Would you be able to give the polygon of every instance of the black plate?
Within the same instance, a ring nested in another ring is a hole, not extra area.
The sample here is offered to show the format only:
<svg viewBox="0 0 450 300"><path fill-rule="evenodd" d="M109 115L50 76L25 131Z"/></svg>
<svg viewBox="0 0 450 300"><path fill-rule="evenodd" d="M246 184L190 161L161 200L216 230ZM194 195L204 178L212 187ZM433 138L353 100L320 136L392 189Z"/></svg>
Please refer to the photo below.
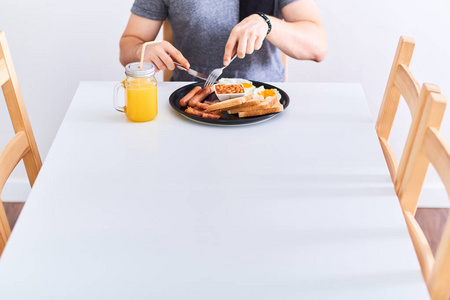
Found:
<svg viewBox="0 0 450 300"><path fill-rule="evenodd" d="M265 121L274 117L280 113L274 113L261 116L250 117L244 118L239 118L237 114L229 115L225 111L220 119L209 119L185 113L184 108L180 108L179 102L184 96L196 86L201 86L205 83L201 82L190 84L182 87L173 92L170 96L169 99L170 104L174 110L189 119L194 121L208 124L217 125L233 126L234 125L245 125ZM253 85L256 87L263 85L265 89L276 89L280 92L281 96L280 102L283 106L285 110L289 104L289 96L282 90L272 85L256 81L252 81ZM213 92L209 97L205 99L211 101L217 99L217 96Z"/></svg>

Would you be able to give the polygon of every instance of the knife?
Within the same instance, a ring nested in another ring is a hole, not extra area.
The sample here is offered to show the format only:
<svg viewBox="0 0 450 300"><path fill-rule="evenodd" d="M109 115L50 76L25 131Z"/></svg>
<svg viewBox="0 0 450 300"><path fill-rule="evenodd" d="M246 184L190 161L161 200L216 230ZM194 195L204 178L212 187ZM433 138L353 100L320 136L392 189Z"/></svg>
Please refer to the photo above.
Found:
<svg viewBox="0 0 450 300"><path fill-rule="evenodd" d="M193 76L206 81L207 80L207 76L192 69L187 70L187 69L182 66L182 65L177 62L174 62L178 69L186 71L189 74Z"/></svg>

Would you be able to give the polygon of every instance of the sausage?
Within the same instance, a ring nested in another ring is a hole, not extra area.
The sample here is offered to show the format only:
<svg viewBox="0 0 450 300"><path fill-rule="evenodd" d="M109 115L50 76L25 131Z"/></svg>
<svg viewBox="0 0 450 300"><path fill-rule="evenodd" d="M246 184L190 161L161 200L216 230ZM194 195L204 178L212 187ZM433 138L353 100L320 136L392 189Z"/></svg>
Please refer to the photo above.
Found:
<svg viewBox="0 0 450 300"><path fill-rule="evenodd" d="M209 86L205 87L193 97L188 101L189 106L194 107L195 107L197 103L202 101L213 92L214 88L213 86Z"/></svg>
<svg viewBox="0 0 450 300"><path fill-rule="evenodd" d="M180 107L185 107L191 98L195 96L200 90L202 90L201 86L196 86L187 94L179 101Z"/></svg>

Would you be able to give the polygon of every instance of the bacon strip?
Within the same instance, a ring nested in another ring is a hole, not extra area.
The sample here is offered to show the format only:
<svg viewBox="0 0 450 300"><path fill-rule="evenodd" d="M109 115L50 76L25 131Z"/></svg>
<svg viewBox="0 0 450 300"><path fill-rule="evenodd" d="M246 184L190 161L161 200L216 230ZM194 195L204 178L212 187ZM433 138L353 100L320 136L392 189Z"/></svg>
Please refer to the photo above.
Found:
<svg viewBox="0 0 450 300"><path fill-rule="evenodd" d="M199 102L196 104L196 108L197 107L201 109L205 109L210 105L220 102L219 100L215 100L213 101L206 101L202 103L203 102Z"/></svg>
<svg viewBox="0 0 450 300"><path fill-rule="evenodd" d="M220 119L221 117L221 113L220 115L211 113L210 112L206 112L202 114L203 119L204 118L213 119Z"/></svg>
<svg viewBox="0 0 450 300"><path fill-rule="evenodd" d="M197 103L196 106L197 107L201 109L206 110L206 106L207 108L210 104L211 105L208 101L206 101L202 103L200 102Z"/></svg>
<svg viewBox="0 0 450 300"><path fill-rule="evenodd" d="M191 107L189 105L185 111L186 113L201 117L211 119L220 119L223 113L224 112L222 112L218 110L210 112L206 112L205 110L198 107Z"/></svg>
<svg viewBox="0 0 450 300"><path fill-rule="evenodd" d="M186 113L197 116L202 117L203 112L195 109L191 107L188 107L185 111Z"/></svg>
<svg viewBox="0 0 450 300"><path fill-rule="evenodd" d="M193 97L201 90L202 90L201 86L196 86L187 94L179 101L180 107L185 107L192 98Z"/></svg>

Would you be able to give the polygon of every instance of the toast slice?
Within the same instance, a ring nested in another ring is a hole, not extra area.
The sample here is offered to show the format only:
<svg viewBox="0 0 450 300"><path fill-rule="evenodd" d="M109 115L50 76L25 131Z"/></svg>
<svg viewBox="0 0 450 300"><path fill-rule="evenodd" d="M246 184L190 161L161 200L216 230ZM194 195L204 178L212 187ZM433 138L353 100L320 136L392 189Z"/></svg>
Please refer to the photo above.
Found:
<svg viewBox="0 0 450 300"><path fill-rule="evenodd" d="M264 109L271 108L278 100L276 96L272 96L274 97L268 97L257 105L250 106L244 107L230 108L232 109L228 110L228 114L234 114L242 112L246 112L255 110L259 110Z"/></svg>
<svg viewBox="0 0 450 300"><path fill-rule="evenodd" d="M222 110L226 110L224 109L239 105L246 102L248 100L253 99L253 95L251 94L241 97L232 99L219 102L220 103L213 104L207 107L206 110L207 111Z"/></svg>
<svg viewBox="0 0 450 300"><path fill-rule="evenodd" d="M262 103L264 100L263 96L257 95L253 97L254 98L246 101L246 102L239 105L224 109L222 110L229 110L227 111L242 109L248 107L255 106ZM239 110L241 111L243 110Z"/></svg>
<svg viewBox="0 0 450 300"><path fill-rule="evenodd" d="M240 112L238 114L239 117L242 118L246 117L259 116L271 113L275 113L283 111L283 105L278 101L276 101L274 105L273 103L273 106L268 108L263 108L255 110Z"/></svg>

